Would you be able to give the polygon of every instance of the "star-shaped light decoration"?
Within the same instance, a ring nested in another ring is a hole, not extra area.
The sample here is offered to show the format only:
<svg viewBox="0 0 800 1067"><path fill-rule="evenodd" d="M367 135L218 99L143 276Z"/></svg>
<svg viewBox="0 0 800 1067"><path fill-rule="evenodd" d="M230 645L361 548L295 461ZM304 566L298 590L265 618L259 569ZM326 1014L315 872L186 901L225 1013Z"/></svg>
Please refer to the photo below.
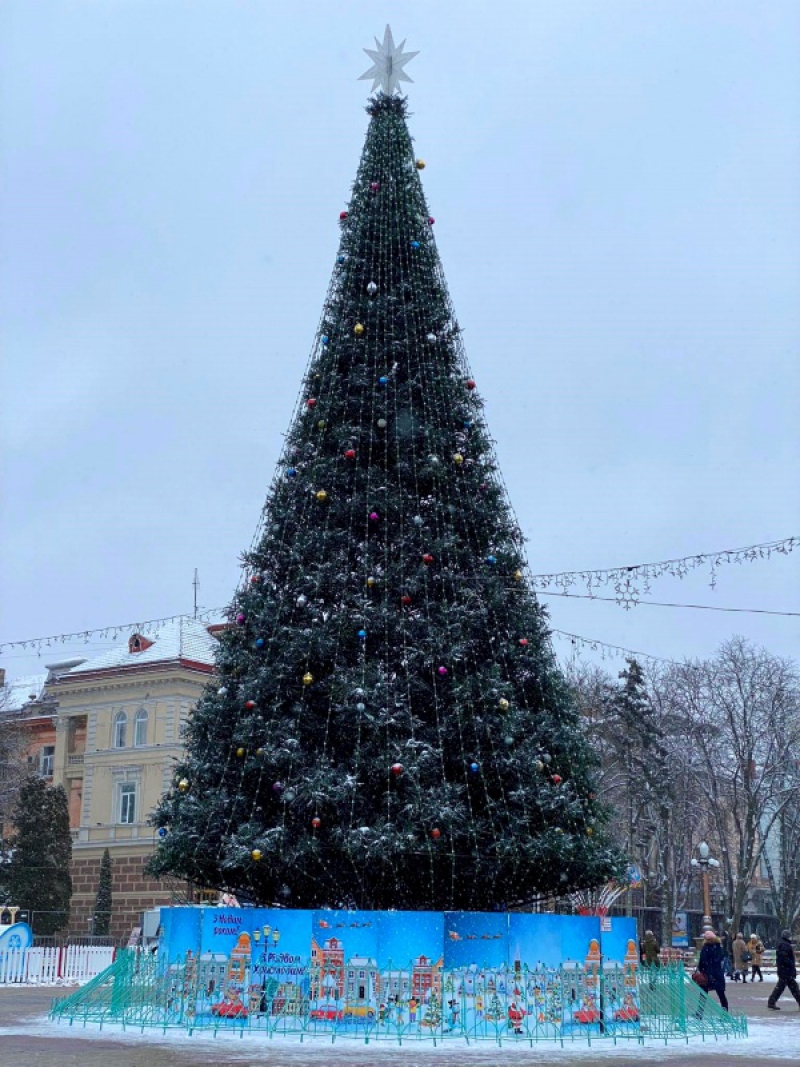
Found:
<svg viewBox="0 0 800 1067"><path fill-rule="evenodd" d="M357 80L373 79L372 92L379 86L386 95L393 94L401 81L414 82L403 69L407 63L420 53L412 52L402 55L405 39L399 46L395 46L390 26L387 24L382 45L375 37L376 50L362 49L373 61L373 66Z"/></svg>

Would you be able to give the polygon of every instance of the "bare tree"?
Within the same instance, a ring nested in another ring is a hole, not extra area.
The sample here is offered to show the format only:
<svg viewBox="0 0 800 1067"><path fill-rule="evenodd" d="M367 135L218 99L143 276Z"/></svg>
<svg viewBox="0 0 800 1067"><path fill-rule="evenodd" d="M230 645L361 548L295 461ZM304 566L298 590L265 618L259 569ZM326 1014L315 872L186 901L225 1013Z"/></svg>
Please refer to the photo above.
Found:
<svg viewBox="0 0 800 1067"><path fill-rule="evenodd" d="M713 659L684 665L672 671L673 698L686 714L687 737L699 756L698 780L719 849L722 871L730 903L734 931L739 927L747 893L759 866L765 842L792 799L793 787L787 774L797 741L798 678L793 664L755 647L739 636L725 643Z"/></svg>

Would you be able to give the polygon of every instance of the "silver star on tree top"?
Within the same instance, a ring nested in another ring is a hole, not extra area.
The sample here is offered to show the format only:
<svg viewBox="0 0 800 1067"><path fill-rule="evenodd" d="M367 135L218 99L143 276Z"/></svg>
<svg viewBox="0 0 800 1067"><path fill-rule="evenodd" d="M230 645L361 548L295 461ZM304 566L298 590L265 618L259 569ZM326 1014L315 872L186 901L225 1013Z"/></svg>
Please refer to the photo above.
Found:
<svg viewBox="0 0 800 1067"><path fill-rule="evenodd" d="M395 46L390 26L387 24L382 45L375 37L376 49L362 49L373 61L373 66L357 80L373 79L372 92L379 86L385 94L390 95L398 88L401 81L414 82L403 69L407 63L420 53L413 52L402 55L405 39L399 46Z"/></svg>

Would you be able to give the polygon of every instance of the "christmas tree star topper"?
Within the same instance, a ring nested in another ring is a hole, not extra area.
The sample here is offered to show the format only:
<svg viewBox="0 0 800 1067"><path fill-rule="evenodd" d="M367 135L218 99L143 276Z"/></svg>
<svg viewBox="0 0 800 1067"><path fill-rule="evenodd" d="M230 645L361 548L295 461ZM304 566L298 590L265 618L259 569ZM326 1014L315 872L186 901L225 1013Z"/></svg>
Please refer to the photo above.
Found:
<svg viewBox="0 0 800 1067"><path fill-rule="evenodd" d="M389 96L398 88L401 81L414 82L403 69L407 63L420 53L413 52L402 55L405 39L399 46L395 46L390 26L387 24L382 45L375 37L376 49L362 49L373 61L373 66L357 80L373 80L372 91L379 87Z"/></svg>

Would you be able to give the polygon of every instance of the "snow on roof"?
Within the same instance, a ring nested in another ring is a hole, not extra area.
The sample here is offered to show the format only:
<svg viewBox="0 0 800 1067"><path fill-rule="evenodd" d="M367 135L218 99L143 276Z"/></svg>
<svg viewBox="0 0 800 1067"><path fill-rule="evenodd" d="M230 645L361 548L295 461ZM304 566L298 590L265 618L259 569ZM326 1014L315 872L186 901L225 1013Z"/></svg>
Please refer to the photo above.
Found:
<svg viewBox="0 0 800 1067"><path fill-rule="evenodd" d="M0 714L20 711L33 700L37 700L41 698L48 674L37 674L10 681L0 686Z"/></svg>
<svg viewBox="0 0 800 1067"><path fill-rule="evenodd" d="M186 615L163 623L153 630L132 631L131 638L136 633L150 643L140 651L131 651L129 640L125 639L119 646L97 657L86 661L66 672L61 679L92 672L181 660L213 666L218 642L208 631L207 625Z"/></svg>

